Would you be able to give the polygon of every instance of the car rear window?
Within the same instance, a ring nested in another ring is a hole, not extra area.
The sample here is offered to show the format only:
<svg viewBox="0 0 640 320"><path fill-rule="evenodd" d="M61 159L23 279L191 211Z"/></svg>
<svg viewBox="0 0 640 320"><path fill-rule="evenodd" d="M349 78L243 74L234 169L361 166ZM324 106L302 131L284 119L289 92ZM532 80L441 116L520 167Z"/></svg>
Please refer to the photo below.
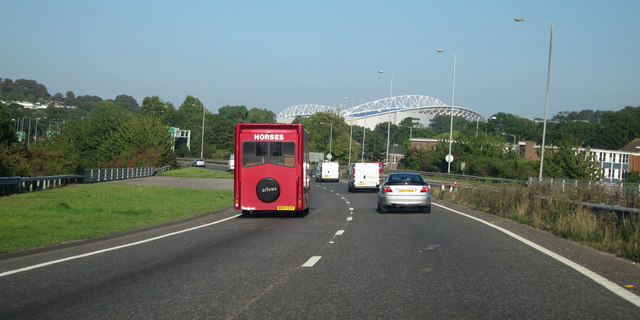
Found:
<svg viewBox="0 0 640 320"><path fill-rule="evenodd" d="M393 174L395 175L390 175L387 180L388 185L389 184L405 184L403 185L412 184L423 184L425 183L423 178L419 175L415 175L413 174L409 175L405 174Z"/></svg>

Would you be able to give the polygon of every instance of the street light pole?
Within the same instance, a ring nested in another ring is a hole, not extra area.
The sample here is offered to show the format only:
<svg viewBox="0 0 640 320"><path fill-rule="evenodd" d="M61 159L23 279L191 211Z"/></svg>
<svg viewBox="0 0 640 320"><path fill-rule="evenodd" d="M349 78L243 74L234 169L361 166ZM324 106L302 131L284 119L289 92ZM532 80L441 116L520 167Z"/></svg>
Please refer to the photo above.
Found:
<svg viewBox="0 0 640 320"><path fill-rule="evenodd" d="M203 104L203 108L202 125L202 129L201 146L201 153L200 158L203 159L204 159L203 155L204 139L204 134L205 116L205 109L206 109L204 105Z"/></svg>
<svg viewBox="0 0 640 320"><path fill-rule="evenodd" d="M353 123L353 116L352 119L350 121L350 134L349 147L348 166L350 167L351 158L352 144ZM352 111L354 107L355 98L352 97L352 109L351 107ZM345 101L346 100L350 97L344 97Z"/></svg>
<svg viewBox="0 0 640 320"><path fill-rule="evenodd" d="M513 21L520 22L524 21L533 23L546 25L550 26L550 34L549 55L548 60L547 81L546 85L545 108L543 126L543 131L542 144L540 165L539 176L539 181L542 181L543 173L544 156L545 152L546 131L547 121L548 105L548 101L550 85L550 73L551 69L552 49L553 32L554 26L550 23L534 21L516 17Z"/></svg>
<svg viewBox="0 0 640 320"><path fill-rule="evenodd" d="M364 120L363 126L363 130L362 147L362 155L361 162L364 162L365 145L366 129L366 117Z"/></svg>
<svg viewBox="0 0 640 320"><path fill-rule="evenodd" d="M389 153L390 133L391 113L390 111L392 103L393 78L393 72L390 72L391 77L390 80L390 90L388 112L389 116L388 121L388 125L387 144L386 149L385 166L389 167ZM384 70L379 70L379 73L384 73Z"/></svg>
<svg viewBox="0 0 640 320"><path fill-rule="evenodd" d="M456 52L454 49L453 54L453 68L452 87L451 110L450 125L449 148L448 158L451 159L452 155L452 141L453 123L453 119L455 99L455 87L456 65ZM448 173L452 172L451 171L451 161L447 161L448 163ZM447 51L443 49L438 49L437 52L440 53Z"/></svg>
<svg viewBox="0 0 640 320"><path fill-rule="evenodd" d="M330 149L329 154L333 153L332 152L332 130L333 124L331 123L325 123L322 122L318 124L330 125Z"/></svg>

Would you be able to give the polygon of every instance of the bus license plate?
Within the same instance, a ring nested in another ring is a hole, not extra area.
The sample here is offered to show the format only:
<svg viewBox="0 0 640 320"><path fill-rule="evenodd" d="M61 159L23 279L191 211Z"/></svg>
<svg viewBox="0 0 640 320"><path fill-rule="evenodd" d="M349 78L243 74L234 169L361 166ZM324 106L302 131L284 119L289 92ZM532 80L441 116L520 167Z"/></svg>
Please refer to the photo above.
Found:
<svg viewBox="0 0 640 320"><path fill-rule="evenodd" d="M277 210L286 211L291 211L295 210L295 206L277 206Z"/></svg>

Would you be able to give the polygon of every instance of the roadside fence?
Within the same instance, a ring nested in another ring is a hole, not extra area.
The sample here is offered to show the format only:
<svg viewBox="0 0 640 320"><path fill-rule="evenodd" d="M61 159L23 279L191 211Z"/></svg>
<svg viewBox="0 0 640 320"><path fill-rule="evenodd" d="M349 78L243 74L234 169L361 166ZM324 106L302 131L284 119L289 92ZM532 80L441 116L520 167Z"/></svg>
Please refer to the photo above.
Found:
<svg viewBox="0 0 640 320"><path fill-rule="evenodd" d="M563 192L578 189L590 189L594 187L599 187L611 191L632 192L636 192L640 193L640 183L633 183L592 181L582 180L562 179L544 178L541 180L535 177L530 177L527 181L527 186L531 186L540 184L549 185L553 188Z"/></svg>

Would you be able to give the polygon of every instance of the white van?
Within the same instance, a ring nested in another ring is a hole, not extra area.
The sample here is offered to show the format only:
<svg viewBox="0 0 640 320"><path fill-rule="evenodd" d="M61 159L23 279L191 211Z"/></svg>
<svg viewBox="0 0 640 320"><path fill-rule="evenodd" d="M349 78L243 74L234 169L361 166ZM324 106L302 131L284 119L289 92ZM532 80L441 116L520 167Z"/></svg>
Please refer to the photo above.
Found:
<svg viewBox="0 0 640 320"><path fill-rule="evenodd" d="M349 175L348 184L348 188L349 192L353 192L356 190L371 190L376 191L379 189L380 181L380 174L379 165L376 163L354 163L350 166L348 174Z"/></svg>
<svg viewBox="0 0 640 320"><path fill-rule="evenodd" d="M316 182L321 181L339 181L339 162L320 162L317 167L316 172Z"/></svg>
<svg viewBox="0 0 640 320"><path fill-rule="evenodd" d="M231 154L230 157L229 161L228 159L227 171L234 171L235 162L234 158L234 154Z"/></svg>

